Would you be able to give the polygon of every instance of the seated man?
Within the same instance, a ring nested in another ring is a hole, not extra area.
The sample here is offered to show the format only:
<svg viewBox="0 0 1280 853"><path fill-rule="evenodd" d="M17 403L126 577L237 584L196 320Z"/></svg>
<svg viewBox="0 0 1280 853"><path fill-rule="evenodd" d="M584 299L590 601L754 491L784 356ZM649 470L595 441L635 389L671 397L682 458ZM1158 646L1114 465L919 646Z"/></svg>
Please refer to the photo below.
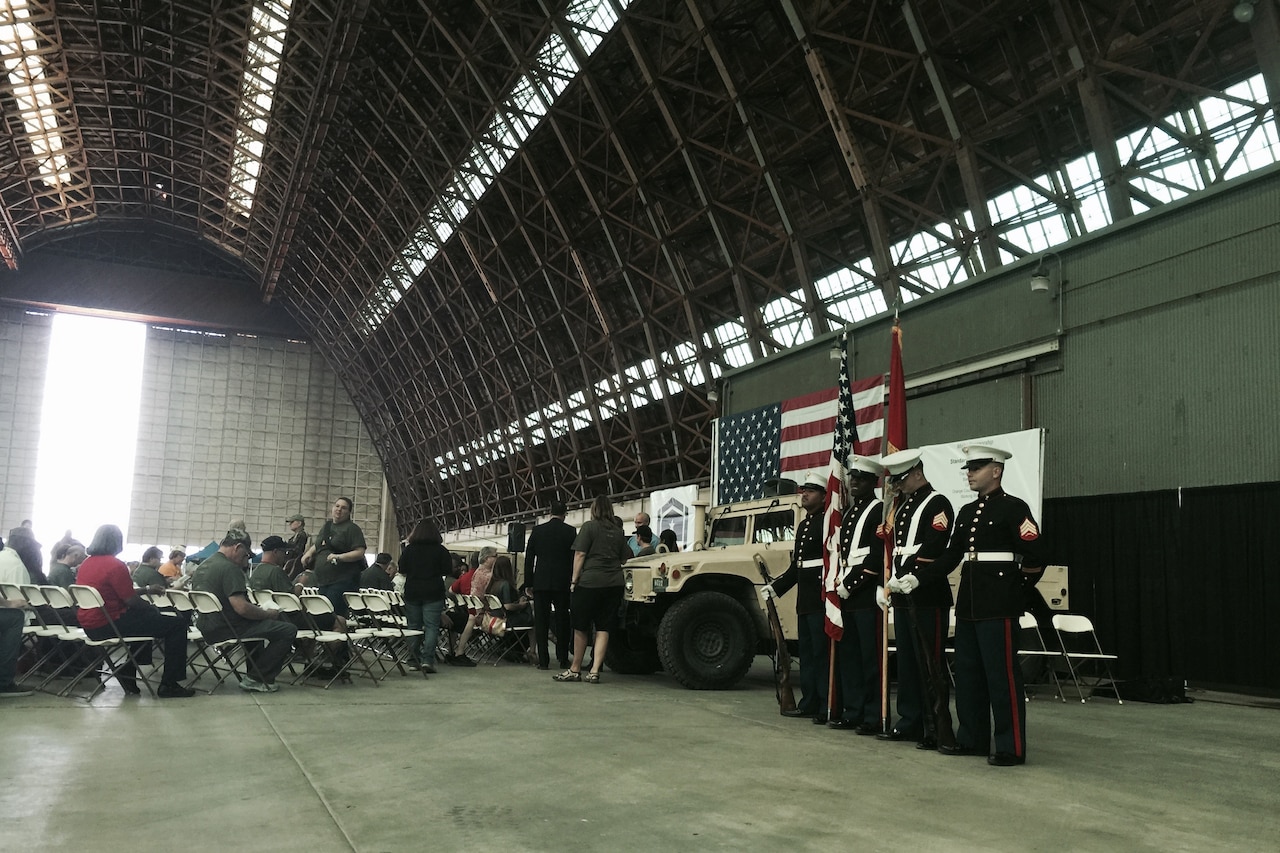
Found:
<svg viewBox="0 0 1280 853"><path fill-rule="evenodd" d="M291 650L298 629L292 623L279 619L279 610L266 610L251 603L248 598L245 570L251 555L251 538L242 528L231 528L221 540L218 551L202 562L193 577L191 586L194 590L209 592L217 596L222 606L222 614L199 614L197 626L207 641L216 642L238 636L242 639L263 638L267 640L266 646L251 655L252 668L262 681L246 675L240 682L241 689L257 692L277 692L276 678Z"/></svg>
<svg viewBox="0 0 1280 853"><path fill-rule="evenodd" d="M152 546L145 551L137 567L132 570L131 577L135 586L141 589L153 587L167 588L172 581L159 571L162 561L163 553L160 548Z"/></svg>
<svg viewBox="0 0 1280 853"><path fill-rule="evenodd" d="M373 565L364 570L360 578L360 588L365 589L377 589L390 590L394 588L392 579L396 572L395 566L391 554L383 552L378 554Z"/></svg>
<svg viewBox="0 0 1280 853"><path fill-rule="evenodd" d="M262 553L260 562L250 572L247 583L253 590L289 593L294 592L294 584L283 570L283 566L288 557L289 546L280 536L272 535L261 542Z"/></svg>
<svg viewBox="0 0 1280 853"><path fill-rule="evenodd" d="M53 552L54 561L49 574L49 583L68 588L76 582L76 569L86 558L86 553L84 545L74 540L56 545Z"/></svg>

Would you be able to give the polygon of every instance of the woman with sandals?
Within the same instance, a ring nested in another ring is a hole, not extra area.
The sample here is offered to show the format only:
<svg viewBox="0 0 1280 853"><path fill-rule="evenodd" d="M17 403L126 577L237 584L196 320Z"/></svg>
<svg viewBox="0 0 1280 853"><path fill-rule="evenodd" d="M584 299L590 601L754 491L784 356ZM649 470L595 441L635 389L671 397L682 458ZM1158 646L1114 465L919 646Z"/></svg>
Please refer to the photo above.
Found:
<svg viewBox="0 0 1280 853"><path fill-rule="evenodd" d="M624 592L624 576L622 564L633 557L621 524L616 521L612 504L608 496L600 495L591 504L590 518L579 530L573 544L574 555L570 605L571 621L574 632L574 655L569 669L552 677L555 681L599 683L600 671L605 659L609 634L615 627ZM591 671L584 675L580 672L590 632L594 627L595 633Z"/></svg>

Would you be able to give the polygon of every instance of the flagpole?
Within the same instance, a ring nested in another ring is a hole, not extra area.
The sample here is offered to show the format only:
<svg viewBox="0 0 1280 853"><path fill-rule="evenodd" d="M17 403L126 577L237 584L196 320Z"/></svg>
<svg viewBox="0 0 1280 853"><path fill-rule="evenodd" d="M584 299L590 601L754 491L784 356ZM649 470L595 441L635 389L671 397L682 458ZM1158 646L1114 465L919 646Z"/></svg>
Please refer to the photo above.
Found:
<svg viewBox="0 0 1280 853"><path fill-rule="evenodd" d="M907 448L907 436L905 386L901 346L902 333L898 317L899 301L895 301L893 326L891 332L890 366L888 379L883 442L884 456ZM885 492L886 506L884 528L884 596L889 597L889 583L893 575L893 554L896 537L894 531L896 519L897 490L891 487L886 480ZM889 614L886 606L882 620L884 628L881 649L881 669L882 729L888 733L892 722L889 707L888 650L888 630Z"/></svg>

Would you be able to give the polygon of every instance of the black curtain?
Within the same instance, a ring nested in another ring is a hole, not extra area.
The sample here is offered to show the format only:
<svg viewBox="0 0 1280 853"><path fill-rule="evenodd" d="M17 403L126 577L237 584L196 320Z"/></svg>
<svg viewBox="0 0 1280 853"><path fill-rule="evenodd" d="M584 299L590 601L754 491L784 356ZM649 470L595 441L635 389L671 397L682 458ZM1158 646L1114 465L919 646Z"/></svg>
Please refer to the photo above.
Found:
<svg viewBox="0 0 1280 853"><path fill-rule="evenodd" d="M1091 617L1105 650L1119 655L1116 677L1124 679L1144 677L1185 679L1204 686L1280 691L1280 630L1267 615L1280 616L1280 581L1264 550L1264 532L1271 525L1280 526L1280 483L1272 483L1046 500L1043 525L1054 562L1069 566L1070 610Z"/></svg>

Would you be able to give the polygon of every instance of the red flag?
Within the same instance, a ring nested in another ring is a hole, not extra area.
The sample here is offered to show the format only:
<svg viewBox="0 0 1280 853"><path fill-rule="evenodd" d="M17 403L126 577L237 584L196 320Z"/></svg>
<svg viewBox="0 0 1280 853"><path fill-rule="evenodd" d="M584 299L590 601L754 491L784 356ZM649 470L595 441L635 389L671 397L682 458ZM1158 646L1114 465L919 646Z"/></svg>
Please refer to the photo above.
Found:
<svg viewBox="0 0 1280 853"><path fill-rule="evenodd" d="M905 386L902 358L902 331L896 318L892 330L887 412L885 426L885 434L886 444L885 455L908 448L906 409Z"/></svg>

